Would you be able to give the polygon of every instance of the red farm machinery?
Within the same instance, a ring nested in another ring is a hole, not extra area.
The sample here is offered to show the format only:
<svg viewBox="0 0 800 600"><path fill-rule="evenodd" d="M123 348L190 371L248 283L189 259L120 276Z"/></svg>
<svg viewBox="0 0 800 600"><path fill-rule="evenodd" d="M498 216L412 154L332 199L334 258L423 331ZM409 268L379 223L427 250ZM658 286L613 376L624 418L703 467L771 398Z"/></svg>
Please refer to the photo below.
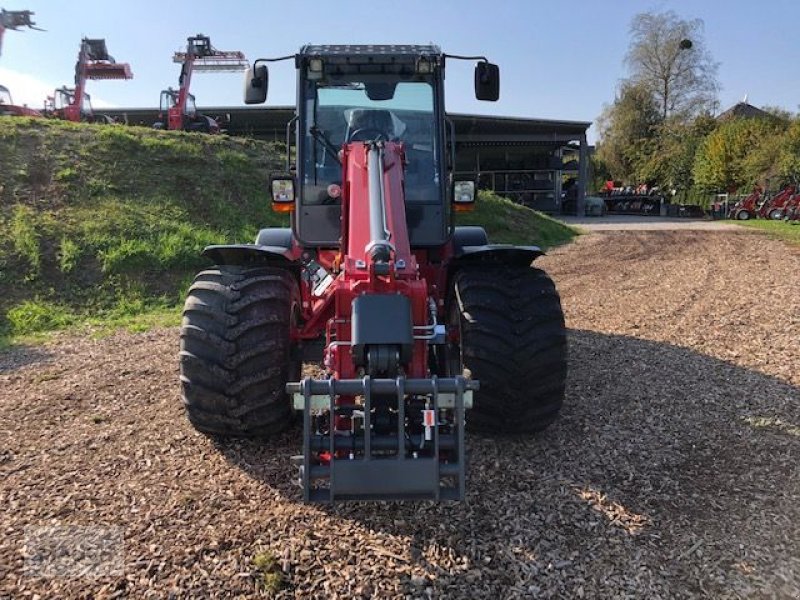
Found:
<svg viewBox="0 0 800 600"><path fill-rule="evenodd" d="M198 113L195 102L195 97L189 91L193 72L234 72L247 70L249 64L241 51L221 51L213 48L209 37L202 34L187 38L186 52L176 52L173 57L173 62L181 65L178 89L169 88L160 92L159 119L153 126L158 129L180 130L210 133L220 133L220 127L217 119Z"/></svg>
<svg viewBox="0 0 800 600"><path fill-rule="evenodd" d="M108 52L105 39L96 39L82 38L78 58L75 69L75 87L64 86L55 90L53 95L45 100L45 114L54 118L76 122L81 121L109 123L114 121L105 115L95 115L91 103L91 98L86 92L87 80L124 80L133 79L133 74L128 63L117 63Z"/></svg>
<svg viewBox="0 0 800 600"><path fill-rule="evenodd" d="M800 222L800 193L793 196L787 203L784 208L784 213L783 218L788 221L793 222Z"/></svg>
<svg viewBox="0 0 800 600"><path fill-rule="evenodd" d="M796 218L798 204L800 204L800 194L798 194L796 185L788 185L774 195L764 191L760 186L755 186L752 193L737 202L729 211L729 217L738 220L747 220L756 218L774 220L792 220Z"/></svg>
<svg viewBox="0 0 800 600"><path fill-rule="evenodd" d="M767 198L760 206L757 213L758 217L763 219L778 220L782 220L785 216L787 210L792 200L796 195L796 187L793 185L789 185L776 194Z"/></svg>
<svg viewBox="0 0 800 600"><path fill-rule="evenodd" d="M742 220L748 220L756 218L760 206L763 200L764 192L760 186L755 186L749 195L735 203L728 214L731 219Z"/></svg>
<svg viewBox="0 0 800 600"><path fill-rule="evenodd" d="M44 31L38 28L32 18L35 13L29 10L17 11L12 11L0 10L0 56L2 53L3 37L7 30L18 31L25 27L35 30ZM10 91L7 87L0 85L0 116L17 116L40 117L42 116L40 112L23 105L18 105L14 104Z"/></svg>
<svg viewBox="0 0 800 600"><path fill-rule="evenodd" d="M552 279L531 263L544 253L537 247L490 244L484 228L455 226L456 214L474 207L476 180L455 178L455 130L445 114L443 83L446 60L475 59L475 97L493 102L499 96L499 69L484 58L446 55L437 46L308 46L289 57L257 60L245 75L245 102L264 103L268 92L268 61L293 60L297 70L297 114L287 127L287 171L273 174L269 183L273 209L289 214L292 227L263 229L253 244L207 246L203 253L215 265L198 274L187 295L181 328L180 373L183 403L193 427L209 435L265 438L281 432L302 414L302 455L294 456L305 501L414 499L463 500L466 474L465 428L485 433L530 434L554 422L564 401L568 344L560 299ZM301 378L302 363L316 364L316 376Z"/></svg>

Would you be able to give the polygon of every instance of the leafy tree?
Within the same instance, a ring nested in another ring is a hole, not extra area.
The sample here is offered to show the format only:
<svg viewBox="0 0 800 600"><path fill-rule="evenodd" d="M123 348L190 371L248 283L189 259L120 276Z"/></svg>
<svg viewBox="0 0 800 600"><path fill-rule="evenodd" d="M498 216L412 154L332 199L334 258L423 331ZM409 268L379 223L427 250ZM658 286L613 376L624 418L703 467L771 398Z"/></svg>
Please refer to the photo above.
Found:
<svg viewBox="0 0 800 600"><path fill-rule="evenodd" d="M685 20L672 11L661 12L646 12L638 14L633 18L630 29L631 41L625 60L630 72L630 81L642 86L652 94L658 106L662 119L677 115L690 116L712 111L715 107L718 89L717 76L718 65L712 59L703 39L704 22L699 19Z"/></svg>
<svg viewBox="0 0 800 600"><path fill-rule="evenodd" d="M735 119L722 124L705 138L698 150L693 169L694 179L699 188L707 192L734 191L740 188L752 185L769 177L778 158L783 141L785 125L776 119L755 118L753 119Z"/></svg>
<svg viewBox="0 0 800 600"><path fill-rule="evenodd" d="M779 174L787 180L793 183L800 183L800 120L796 118L789 126L784 136L780 141L780 149L777 162Z"/></svg>
<svg viewBox="0 0 800 600"><path fill-rule="evenodd" d="M638 166L642 159L642 154L646 155L649 144L653 137L657 126L660 122L659 110L652 95L644 86L624 81L613 104L606 106L602 115L598 120L599 138L597 153L599 160L603 162L616 180L634 180Z"/></svg>
<svg viewBox="0 0 800 600"><path fill-rule="evenodd" d="M693 170L697 151L704 139L716 126L716 121L708 115L702 115L687 123L677 119L671 119L658 126L652 148L647 157L638 167L637 175L639 180L659 187L663 190L674 190L678 192L686 192L694 186Z"/></svg>

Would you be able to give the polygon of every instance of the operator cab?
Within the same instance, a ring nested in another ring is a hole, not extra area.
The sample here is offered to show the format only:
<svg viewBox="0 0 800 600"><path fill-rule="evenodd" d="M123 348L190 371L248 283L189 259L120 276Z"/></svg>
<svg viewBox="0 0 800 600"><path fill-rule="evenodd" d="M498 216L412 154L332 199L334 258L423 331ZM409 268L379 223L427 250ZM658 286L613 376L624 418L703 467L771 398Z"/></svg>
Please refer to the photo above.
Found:
<svg viewBox="0 0 800 600"><path fill-rule="evenodd" d="M13 101L9 89L4 86L0 85L0 105L13 105Z"/></svg>
<svg viewBox="0 0 800 600"><path fill-rule="evenodd" d="M169 88L161 92L160 99L160 105L159 109L161 118L163 119L169 110L177 105L179 96L179 91ZM197 113L195 96L189 92L184 109L184 115L190 118L194 118Z"/></svg>
<svg viewBox="0 0 800 600"><path fill-rule="evenodd" d="M404 175L406 216L411 244L415 247L441 246L452 234L451 199L451 176L453 141L452 124L446 120L443 89L445 56L437 46L343 46L309 45L302 48L294 58L297 69L296 159L295 172L296 202L293 220L294 234L303 245L338 248L341 234L342 145L356 142L390 141L403 143L406 161ZM266 99L267 71L263 61L256 61L246 79L246 103L260 103ZM491 91L478 99L496 100L499 89L499 75L496 68L481 57L481 72L489 75ZM476 69L476 93L479 80Z"/></svg>
<svg viewBox="0 0 800 600"><path fill-rule="evenodd" d="M73 105L75 98L75 88L62 87L55 90L53 101L53 107L55 111L64 112L65 109ZM94 115L90 94L84 93L80 107L80 115L82 120L91 120Z"/></svg>

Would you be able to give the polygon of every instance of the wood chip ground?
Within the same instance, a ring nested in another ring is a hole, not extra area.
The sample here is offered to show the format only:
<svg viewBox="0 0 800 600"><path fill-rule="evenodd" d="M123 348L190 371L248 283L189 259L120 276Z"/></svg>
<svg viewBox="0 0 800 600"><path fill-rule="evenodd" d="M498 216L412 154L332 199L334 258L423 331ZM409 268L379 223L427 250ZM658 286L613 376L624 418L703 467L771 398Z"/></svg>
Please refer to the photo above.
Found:
<svg viewBox="0 0 800 600"><path fill-rule="evenodd" d="M800 598L800 251L749 232L622 232L587 235L541 260L560 286L570 331L570 369L567 399L561 418L547 431L532 438L468 437L470 463L467 502L460 504L347 504L334 507L302 505L288 458L300 449L297 429L269 442L213 441L191 430L178 397L175 329L94 339L64 338L50 345L0 353L0 598L242 598L274 595L287 598L763 598ZM25 572L25 529L52 525L116 526L124 533L124 570L120 575L42 579ZM266 579L256 557L268 557L272 577Z"/></svg>

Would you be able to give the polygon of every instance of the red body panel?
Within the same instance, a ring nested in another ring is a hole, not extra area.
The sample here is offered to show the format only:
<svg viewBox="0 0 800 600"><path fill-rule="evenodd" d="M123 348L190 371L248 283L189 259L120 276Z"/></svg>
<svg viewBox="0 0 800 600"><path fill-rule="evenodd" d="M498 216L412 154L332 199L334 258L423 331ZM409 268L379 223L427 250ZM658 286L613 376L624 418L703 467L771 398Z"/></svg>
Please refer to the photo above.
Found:
<svg viewBox="0 0 800 600"><path fill-rule="evenodd" d="M0 115L13 116L40 117L44 116L38 111L24 106L0 104Z"/></svg>
<svg viewBox="0 0 800 600"><path fill-rule="evenodd" d="M367 152L368 144L359 142L346 145L343 150L342 245L344 252L321 251L316 260L335 277L320 297L314 297L310 282L303 281L302 292L305 324L297 337L303 339L316 339L324 334L326 343L324 364L330 375L341 380L358 377L350 348L352 303L359 294L402 294L411 301L413 325L419 327L430 325L430 297L440 306L438 290L442 285L443 267L428 264L425 250L412 252L406 223L403 182L404 149L401 143L385 143L383 179L387 229L391 232L389 240L395 249L388 275L378 275L366 247L371 243ZM414 342L411 362L405 369L406 376L414 378L428 377L428 343L421 339ZM426 268L418 268L418 255ZM403 267L396 268L398 261Z"/></svg>

